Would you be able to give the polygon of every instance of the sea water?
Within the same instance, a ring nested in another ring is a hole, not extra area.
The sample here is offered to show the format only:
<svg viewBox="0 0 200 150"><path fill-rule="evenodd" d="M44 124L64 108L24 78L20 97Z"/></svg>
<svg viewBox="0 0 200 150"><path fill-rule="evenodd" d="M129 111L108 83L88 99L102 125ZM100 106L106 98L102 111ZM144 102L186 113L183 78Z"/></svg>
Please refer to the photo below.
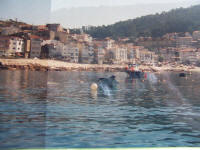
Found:
<svg viewBox="0 0 200 150"><path fill-rule="evenodd" d="M2 70L0 73L0 149L21 148L101 148L111 147L113 148L120 147L150 147L195 146L200 146L200 73L194 73L184 78L179 78L178 73L166 72L159 74L148 73L146 79L129 79L125 73L119 72L112 73L98 72L50 72L30 71L26 70L22 71L14 71ZM91 84L98 81L98 78L109 77L114 74L118 82L117 89L112 95L106 96L100 93L92 93L90 89Z"/></svg>

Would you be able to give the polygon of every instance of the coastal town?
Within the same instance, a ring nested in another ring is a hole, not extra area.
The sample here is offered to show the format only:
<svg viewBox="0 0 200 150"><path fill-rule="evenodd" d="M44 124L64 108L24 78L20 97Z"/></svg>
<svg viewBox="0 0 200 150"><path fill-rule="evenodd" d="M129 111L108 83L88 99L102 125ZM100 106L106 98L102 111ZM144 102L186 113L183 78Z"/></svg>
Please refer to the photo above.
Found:
<svg viewBox="0 0 200 150"><path fill-rule="evenodd" d="M9 20L5 21L0 21L0 59L12 59L19 58L53 60L58 60L71 63L90 64L96 64L103 65L101 64L115 65L138 64L149 66L156 66L169 64L172 65L177 65L200 66L200 31L195 31L192 33L187 32L185 33L169 33L159 38L147 37L140 37L133 40L129 38L119 38L115 40L110 37L103 39L96 39L85 33L84 30L80 29L80 33L74 33L69 29L64 28L59 24L33 25L28 24L14 20Z"/></svg>
<svg viewBox="0 0 200 150"><path fill-rule="evenodd" d="M0 0L0 150L137 150L200 150L200 0L101 0Z"/></svg>

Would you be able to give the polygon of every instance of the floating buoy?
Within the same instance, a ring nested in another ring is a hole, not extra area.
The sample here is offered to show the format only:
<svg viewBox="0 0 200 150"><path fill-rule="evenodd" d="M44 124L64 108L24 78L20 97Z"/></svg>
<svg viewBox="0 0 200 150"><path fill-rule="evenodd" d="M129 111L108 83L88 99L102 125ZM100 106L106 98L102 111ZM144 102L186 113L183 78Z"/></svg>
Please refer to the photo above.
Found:
<svg viewBox="0 0 200 150"><path fill-rule="evenodd" d="M92 91L93 89L94 91L98 89L98 85L96 83L92 83L90 87Z"/></svg>

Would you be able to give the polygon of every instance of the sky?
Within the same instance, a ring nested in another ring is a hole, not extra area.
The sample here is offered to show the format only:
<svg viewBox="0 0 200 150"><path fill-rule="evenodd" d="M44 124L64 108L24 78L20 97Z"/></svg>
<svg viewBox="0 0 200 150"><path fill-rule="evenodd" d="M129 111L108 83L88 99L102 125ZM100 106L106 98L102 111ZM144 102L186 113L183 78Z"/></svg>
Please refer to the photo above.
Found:
<svg viewBox="0 0 200 150"><path fill-rule="evenodd" d="M61 8L65 8L80 7L97 6L113 6L128 5L145 4L162 3L172 3L176 2L177 3L181 3L186 2L191 3L191 0L52 0L52 9L53 11Z"/></svg>
<svg viewBox="0 0 200 150"><path fill-rule="evenodd" d="M144 15L153 14L157 12L167 11L173 8L182 7L188 7L194 4L200 3L200 0L0 0L0 20L10 19L17 19L25 22L31 24L61 23L64 27L69 28L79 27L87 25L95 25L93 26L101 25L105 25L112 24L116 22L128 19L133 19L140 16Z"/></svg>
<svg viewBox="0 0 200 150"><path fill-rule="evenodd" d="M0 19L16 19L27 22L31 24L40 24L49 22L50 18L51 10L51 0L0 0Z"/></svg>

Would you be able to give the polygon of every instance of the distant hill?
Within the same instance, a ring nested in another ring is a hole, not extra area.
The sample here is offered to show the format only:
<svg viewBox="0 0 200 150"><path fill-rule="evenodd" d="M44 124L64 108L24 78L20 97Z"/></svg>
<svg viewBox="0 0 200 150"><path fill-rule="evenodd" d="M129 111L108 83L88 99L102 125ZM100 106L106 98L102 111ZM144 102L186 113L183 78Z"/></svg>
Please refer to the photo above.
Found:
<svg viewBox="0 0 200 150"><path fill-rule="evenodd" d="M114 38L121 37L133 37L146 36L159 37L167 33L178 32L191 32L195 30L200 30L200 5L196 5L188 8L182 8L174 9L168 12L163 12L159 14L149 15L125 21L118 22L112 25L95 27L91 27L88 31L84 31L89 34L93 37L97 38L114 37Z"/></svg>
<svg viewBox="0 0 200 150"><path fill-rule="evenodd" d="M163 2L157 3L150 3L146 2L145 4L123 5L119 6L114 5L112 6L95 6L81 7L67 8L63 8L56 10L52 11L51 15L51 19L52 23L56 22L61 23L64 27L71 28L78 28L78 27L90 25L95 26L108 25L113 24L119 21L123 21L134 18L143 16L154 13L160 13L163 11L168 11L174 8L176 8L181 7L186 8L194 4L194 0L190 0L190 2L180 2L169 0L172 2L161 3Z"/></svg>

